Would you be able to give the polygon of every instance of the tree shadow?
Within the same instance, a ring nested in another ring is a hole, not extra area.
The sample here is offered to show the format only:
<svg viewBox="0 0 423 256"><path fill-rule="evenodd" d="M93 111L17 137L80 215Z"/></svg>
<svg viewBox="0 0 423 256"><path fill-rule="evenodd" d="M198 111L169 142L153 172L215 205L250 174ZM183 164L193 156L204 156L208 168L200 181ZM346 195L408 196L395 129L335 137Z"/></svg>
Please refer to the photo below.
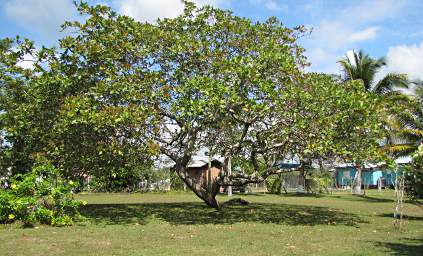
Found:
<svg viewBox="0 0 423 256"><path fill-rule="evenodd" d="M381 198L374 197L363 195L357 195L345 196L333 195L331 197L349 201L367 202L374 203L393 203L394 201L393 199Z"/></svg>
<svg viewBox="0 0 423 256"><path fill-rule="evenodd" d="M423 220L423 216L413 216L404 214L403 217L404 219L409 220L415 220L419 221ZM389 218L394 218L393 213L383 213L385 214L380 214L377 216Z"/></svg>
<svg viewBox="0 0 423 256"><path fill-rule="evenodd" d="M283 193L279 194L280 196L285 197L304 197L317 198L321 198L326 196L330 194L322 193L303 193L293 192L289 192L287 193Z"/></svg>
<svg viewBox="0 0 423 256"><path fill-rule="evenodd" d="M91 204L86 206L81 209L81 213L94 223L110 225L119 224L135 224L133 223L147 224L153 218L176 225L231 224L245 222L252 222L276 224L301 225L344 225L358 227L358 223L366 223L355 214L341 212L336 210L324 207L307 206L283 204L257 203L253 203L246 206L236 205L232 205L220 210L216 210L208 207L201 203L188 202L186 203L154 203L132 204Z"/></svg>
<svg viewBox="0 0 423 256"><path fill-rule="evenodd" d="M419 255L419 256L423 254L423 239L415 239L407 238L409 239L405 239L404 243L382 242L376 242L376 245L390 249L393 252L389 253L392 255L396 255L400 256L405 255Z"/></svg>

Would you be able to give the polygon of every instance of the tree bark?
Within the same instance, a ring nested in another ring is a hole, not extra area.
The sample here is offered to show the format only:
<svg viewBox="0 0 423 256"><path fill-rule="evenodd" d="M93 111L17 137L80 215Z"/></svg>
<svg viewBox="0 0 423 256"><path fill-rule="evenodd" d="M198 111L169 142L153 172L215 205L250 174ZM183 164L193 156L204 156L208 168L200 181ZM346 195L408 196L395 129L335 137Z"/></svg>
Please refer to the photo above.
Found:
<svg viewBox="0 0 423 256"><path fill-rule="evenodd" d="M397 169L396 173L395 190L395 213L394 211L395 225L396 227L401 229L403 225L403 207L404 187L404 172L399 173Z"/></svg>
<svg viewBox="0 0 423 256"><path fill-rule="evenodd" d="M361 195L363 194L362 189L362 168L360 167L356 167L357 171L355 175L353 183L352 194L357 195Z"/></svg>
<svg viewBox="0 0 423 256"><path fill-rule="evenodd" d="M206 174L207 176L207 181L208 182L204 183L189 176L186 168L176 165L174 166L175 170L178 175L190 190L191 190L210 207L214 208L219 209L219 204L217 200L216 201L216 196L220 189L220 185L214 180L210 180L210 167Z"/></svg>
<svg viewBox="0 0 423 256"><path fill-rule="evenodd" d="M278 174L293 171L297 169L276 169L270 168L260 175L254 174L233 173L232 175L227 175L219 176L216 178L205 183L197 180L192 177L190 177L187 171L186 165L180 164L176 164L173 168L178 175L184 182L187 186L190 189L211 208L220 209L220 203L216 200L216 196L219 192L221 186L240 186L253 183L260 183L264 181L269 175Z"/></svg>
<svg viewBox="0 0 423 256"><path fill-rule="evenodd" d="M228 176L232 175L232 170L231 157L228 158L227 170L227 174ZM232 186L228 186L227 189L228 195L229 197L232 196Z"/></svg>

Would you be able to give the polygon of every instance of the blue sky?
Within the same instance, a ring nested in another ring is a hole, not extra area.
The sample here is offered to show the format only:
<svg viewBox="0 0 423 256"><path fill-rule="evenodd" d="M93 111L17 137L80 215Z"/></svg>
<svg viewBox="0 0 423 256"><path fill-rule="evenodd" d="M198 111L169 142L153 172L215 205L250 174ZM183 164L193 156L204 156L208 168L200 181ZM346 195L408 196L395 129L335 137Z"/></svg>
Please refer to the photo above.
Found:
<svg viewBox="0 0 423 256"><path fill-rule="evenodd" d="M382 73L391 72L400 72L407 73L412 79L423 79L423 20L421 16L423 9L423 1L417 0L288 0L193 0L199 5L210 4L217 7L232 10L235 14L257 20L264 20L271 16L276 16L287 26L305 25L313 29L313 34L301 39L301 45L307 49L306 54L313 65L309 69L315 71L338 73L340 68L335 62L347 52L354 49L363 49L374 57L387 56L388 66ZM35 41L37 45L52 45L60 38L59 25L65 21L79 19L71 0L1 0L0 5L0 37L12 37L18 34L31 39ZM100 3L110 5L120 13L128 15L140 20L152 21L158 17L174 17L183 10L180 0L89 0L91 4Z"/></svg>

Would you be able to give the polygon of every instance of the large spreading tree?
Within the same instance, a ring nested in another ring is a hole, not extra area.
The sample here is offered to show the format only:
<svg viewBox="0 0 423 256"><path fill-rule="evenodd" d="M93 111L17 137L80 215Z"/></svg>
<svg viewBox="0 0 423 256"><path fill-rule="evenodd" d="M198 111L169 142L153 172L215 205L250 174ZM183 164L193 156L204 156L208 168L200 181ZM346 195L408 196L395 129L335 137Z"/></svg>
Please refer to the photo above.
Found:
<svg viewBox="0 0 423 256"><path fill-rule="evenodd" d="M46 48L36 51L30 41L3 40L1 46L1 116L2 134L5 141L2 145L2 162L14 172L25 172L38 156L46 157L58 166L66 176L101 175L109 177L151 164L156 156L165 155L174 162L174 170L192 191L211 207L219 208L219 204L215 198L221 186L239 185L264 181L269 175L289 171L278 168L275 163L279 160L295 156L308 161L329 162L348 161L360 165L371 158L379 158L380 120L380 100L366 91L360 81L339 82L327 75L304 72L304 67L308 64L297 41L305 32L303 27L287 28L275 17L263 22L255 22L209 6L198 8L193 3L185 2L184 14L172 19L159 20L155 23L140 23L129 17L118 15L109 8L102 6L91 7L84 3L78 5L78 10L88 18L83 22L67 22L64 26L70 35L60 40L58 48ZM229 175L225 173L205 184L190 176L188 166L194 155L203 147L211 148L211 154L219 154L228 159L233 157L242 162L243 170ZM34 69L24 69L16 65L28 53L35 57Z"/></svg>

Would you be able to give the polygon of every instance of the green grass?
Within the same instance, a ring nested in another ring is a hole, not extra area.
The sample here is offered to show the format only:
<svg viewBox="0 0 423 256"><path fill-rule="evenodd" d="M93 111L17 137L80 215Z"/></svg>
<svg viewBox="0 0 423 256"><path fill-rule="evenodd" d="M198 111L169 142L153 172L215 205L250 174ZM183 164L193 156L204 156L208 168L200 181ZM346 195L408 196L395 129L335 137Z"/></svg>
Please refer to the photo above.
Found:
<svg viewBox="0 0 423 256"><path fill-rule="evenodd" d="M251 203L247 206L231 206L220 211L208 208L191 193L145 194L90 194L77 196L90 203L81 210L88 219L72 227L58 228L44 226L28 229L21 228L17 225L9 226L0 226L0 255L209 255L213 254L224 255L423 255L423 209L407 203L405 207L406 220L404 229L400 232L393 227L393 192L368 191L367 197L357 197L341 192L317 197L311 196L284 195L280 196L262 194L241 196ZM223 195L221 201L228 200Z"/></svg>

